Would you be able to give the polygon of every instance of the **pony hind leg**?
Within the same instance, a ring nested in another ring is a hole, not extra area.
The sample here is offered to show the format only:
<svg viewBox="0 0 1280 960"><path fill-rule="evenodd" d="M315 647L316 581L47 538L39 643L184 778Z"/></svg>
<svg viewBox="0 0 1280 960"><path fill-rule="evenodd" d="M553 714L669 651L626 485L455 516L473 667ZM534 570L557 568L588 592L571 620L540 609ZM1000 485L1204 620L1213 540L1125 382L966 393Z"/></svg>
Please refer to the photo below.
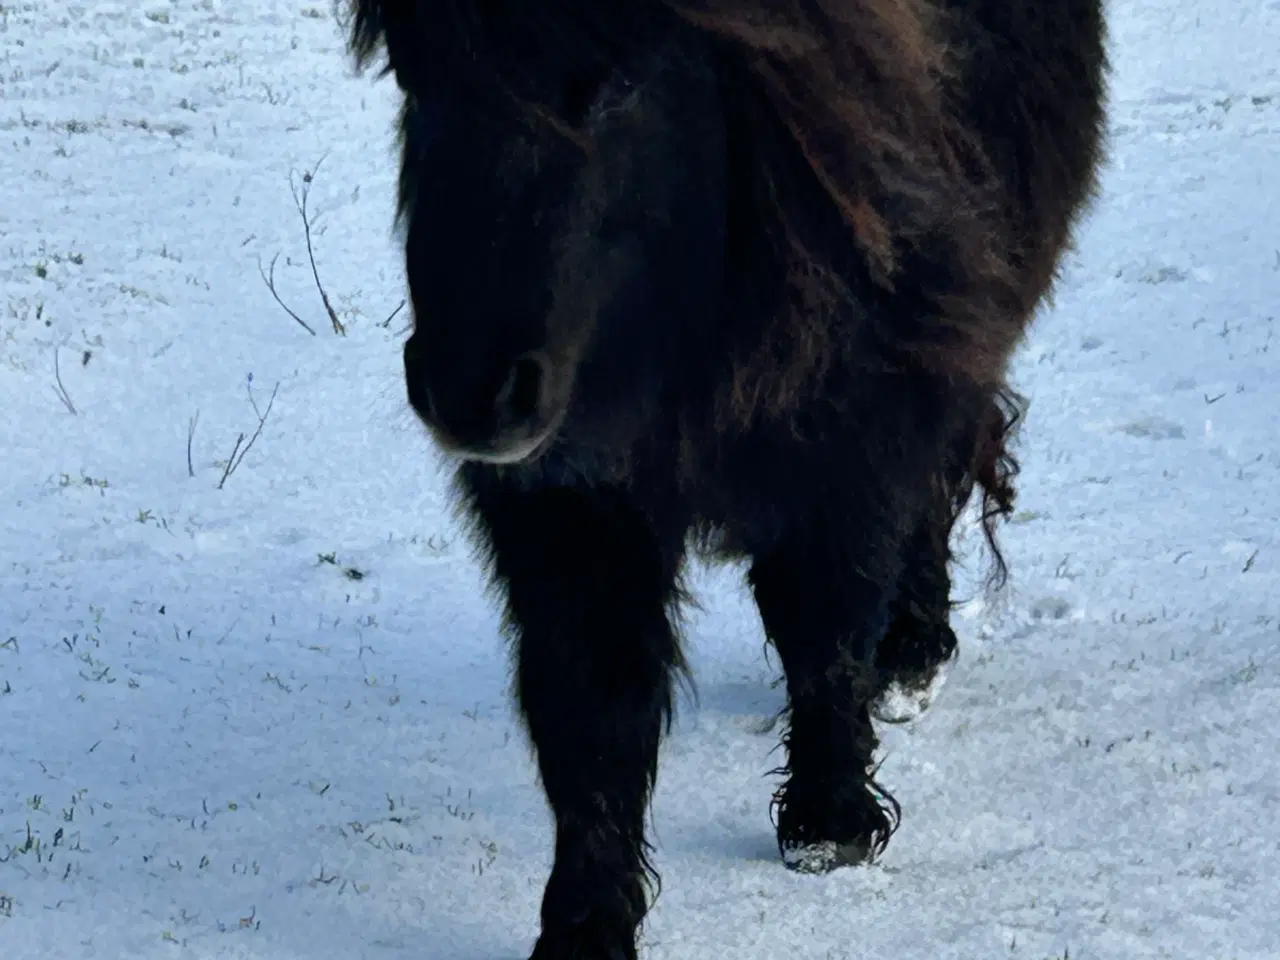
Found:
<svg viewBox="0 0 1280 960"><path fill-rule="evenodd" d="M542 785L556 823L554 861L542 902L542 929L532 960L635 960L637 930L647 910L649 886L656 877L649 862L644 820L657 769L659 743L672 710L672 675L683 663L667 609L678 600L684 531L677 524L660 530L621 493L602 490L545 489L532 492L505 490L493 481L472 484L472 500L497 582L505 588L508 621L516 640L516 696L536 752Z"/></svg>

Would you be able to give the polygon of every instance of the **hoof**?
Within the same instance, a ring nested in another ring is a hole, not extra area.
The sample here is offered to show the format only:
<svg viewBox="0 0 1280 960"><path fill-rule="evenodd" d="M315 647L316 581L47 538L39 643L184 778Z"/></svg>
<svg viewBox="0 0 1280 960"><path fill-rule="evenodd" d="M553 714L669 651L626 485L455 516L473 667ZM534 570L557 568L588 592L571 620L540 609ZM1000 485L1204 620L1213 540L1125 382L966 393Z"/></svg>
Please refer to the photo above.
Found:
<svg viewBox="0 0 1280 960"><path fill-rule="evenodd" d="M896 678L888 683L872 711L873 718L885 723L902 724L916 720L935 702L955 663L953 658L939 664L930 674Z"/></svg>
<svg viewBox="0 0 1280 960"><path fill-rule="evenodd" d="M803 788L796 790L797 781L793 778L774 799L778 810L777 835L779 852L786 867L795 873L822 874L844 867L871 863L883 852L900 822L901 808L894 798L872 781L853 781L834 791L828 786L816 795Z"/></svg>
<svg viewBox="0 0 1280 960"><path fill-rule="evenodd" d="M864 864L870 861L869 849L863 844L857 843L840 844L833 841L822 841L816 843L787 847L782 850L783 862L788 869L797 873L816 875L831 873L839 868Z"/></svg>

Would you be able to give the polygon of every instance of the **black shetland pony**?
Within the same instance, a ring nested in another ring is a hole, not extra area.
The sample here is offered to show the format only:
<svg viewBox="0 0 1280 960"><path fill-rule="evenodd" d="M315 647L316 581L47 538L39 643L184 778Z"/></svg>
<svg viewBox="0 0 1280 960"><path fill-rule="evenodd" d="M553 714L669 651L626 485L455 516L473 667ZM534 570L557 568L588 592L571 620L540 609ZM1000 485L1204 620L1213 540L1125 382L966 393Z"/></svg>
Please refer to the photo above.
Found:
<svg viewBox="0 0 1280 960"><path fill-rule="evenodd" d="M1005 447L1018 407L1005 382L1007 362L1052 282L1077 220L1093 193L1101 153L1106 63L1101 0L352 0L351 44L360 67L382 49L403 93L400 209L415 330L403 348L408 399L440 447L457 456L460 499L502 594L515 645L517 698L534 745L557 836L534 960L632 960L653 877L644 820L682 658L676 628L687 548L749 562L749 585L788 682L787 777L776 798L778 844L792 868L820 872L875 857L898 823L899 805L873 781L874 717L890 684L923 687L955 651L949 620L949 533L976 485L982 489L986 532L1011 507L1014 464Z"/></svg>

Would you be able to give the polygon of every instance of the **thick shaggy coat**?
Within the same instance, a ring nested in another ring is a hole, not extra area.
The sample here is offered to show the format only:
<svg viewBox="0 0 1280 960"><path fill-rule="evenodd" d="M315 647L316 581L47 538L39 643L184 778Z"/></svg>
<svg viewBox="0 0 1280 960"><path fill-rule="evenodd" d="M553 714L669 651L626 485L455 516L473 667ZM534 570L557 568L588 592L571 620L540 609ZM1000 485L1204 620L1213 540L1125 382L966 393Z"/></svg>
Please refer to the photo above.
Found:
<svg viewBox="0 0 1280 960"><path fill-rule="evenodd" d="M1005 447L1018 407L1004 380L1009 359L1052 284L1075 223L1094 190L1104 117L1104 25L1097 0L355 0L351 44L361 66L382 49L403 93L400 210L415 328L404 349L407 398L441 448L457 457L459 502L503 597L516 660L516 690L556 825L555 859L544 897L536 960L632 959L652 876L644 820L681 657L677 627L687 549L744 561L766 633L782 659L788 694L785 779L776 796L778 843L789 866L814 872L864 860L881 850L898 821L898 804L873 780L876 707L890 683L924 684L956 650L950 618L949 534L977 485L987 532L1012 503L1014 464Z"/></svg>

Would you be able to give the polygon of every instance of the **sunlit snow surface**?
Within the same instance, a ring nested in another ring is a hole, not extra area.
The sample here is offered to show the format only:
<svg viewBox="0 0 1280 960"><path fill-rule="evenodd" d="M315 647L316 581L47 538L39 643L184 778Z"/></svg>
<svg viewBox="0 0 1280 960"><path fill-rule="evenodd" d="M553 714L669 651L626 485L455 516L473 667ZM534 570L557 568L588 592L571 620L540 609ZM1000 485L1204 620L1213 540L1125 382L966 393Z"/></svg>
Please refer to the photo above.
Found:
<svg viewBox="0 0 1280 960"><path fill-rule="evenodd" d="M506 694L507 666L492 600L452 518L437 457L404 405L398 353L405 323L401 261L393 230L395 84L353 78L328 1L4 2L0 23L0 957L522 960L532 945L550 852L549 819ZM885 729L884 781L904 803L905 822L880 865L814 878L782 867L767 814L782 693L738 569L699 570L688 641L700 688L665 747L653 818L664 890L643 936L652 960L813 958L1206 960L1275 957L1280 877L1280 285L1280 4L1275 0L1117 0L1111 7L1114 60L1111 157L1101 198L1015 372L1034 404L1023 435L1020 514L1004 535L1014 581L996 606L969 605L957 618L963 652L940 697L917 723ZM323 159L309 193L318 270L349 335L337 337L316 292L288 179ZM218 490L237 435L251 436L276 384L279 391L260 437ZM317 333L310 336L273 301L258 271L276 257L277 292ZM960 590L975 597L983 559L970 532Z"/></svg>

